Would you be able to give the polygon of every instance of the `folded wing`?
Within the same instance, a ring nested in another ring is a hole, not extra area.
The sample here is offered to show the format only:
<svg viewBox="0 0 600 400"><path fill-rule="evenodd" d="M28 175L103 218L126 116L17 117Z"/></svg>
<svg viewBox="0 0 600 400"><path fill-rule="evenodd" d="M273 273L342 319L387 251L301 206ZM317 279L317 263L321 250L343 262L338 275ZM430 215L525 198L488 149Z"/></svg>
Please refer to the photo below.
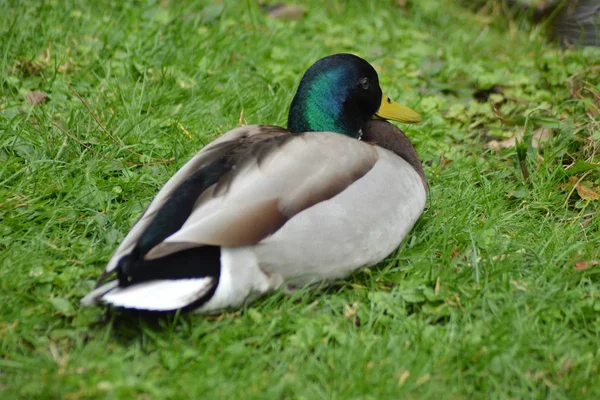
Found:
<svg viewBox="0 0 600 400"><path fill-rule="evenodd" d="M143 248L142 257L147 260L158 259L177 252L204 245L223 246L239 246L256 244L276 231L295 215L316 204L335 196L364 175L374 166L378 156L373 146L336 133L314 132L293 136L282 128L267 126L248 126L231 131L206 147L173 176L161 190L121 244L107 266L107 272L114 270L123 257Z"/></svg>

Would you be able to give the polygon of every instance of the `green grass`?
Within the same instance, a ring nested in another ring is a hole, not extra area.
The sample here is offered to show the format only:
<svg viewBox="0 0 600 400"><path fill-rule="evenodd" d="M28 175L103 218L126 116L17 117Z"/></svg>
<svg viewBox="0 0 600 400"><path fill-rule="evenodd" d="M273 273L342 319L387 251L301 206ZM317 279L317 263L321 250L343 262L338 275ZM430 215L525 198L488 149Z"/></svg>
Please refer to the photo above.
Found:
<svg viewBox="0 0 600 400"><path fill-rule="evenodd" d="M48 0L0 2L0 391L3 399L22 398L179 398L451 398L455 399L556 398L600 398L600 264L600 217L594 194L600 192L599 150L598 98L600 71L585 69L600 62L600 49L562 49L544 40L544 31L521 20L507 19L500 7L489 7L476 15L449 0L418 0L401 9L392 1L306 1L307 16L296 23L270 19L251 1L189 4L173 1L99 2ZM119 314L106 322L102 308L80 308L79 299L91 288L117 244L164 182L207 142L242 122L285 125L288 106L302 73L316 59L335 52L355 52L372 62L380 73L382 87L393 98L422 112L424 123L405 127L425 163L431 191L427 209L402 248L376 269L359 271L346 281L325 289L303 289L291 296L273 294L240 311L215 317L178 316L151 321ZM496 152L486 148L488 138L507 138L524 129L525 143ZM527 143L534 131L550 128L552 139L539 150ZM50 96L43 105L29 106L24 96L35 89ZM495 85L503 90L487 97L485 90Z"/></svg>

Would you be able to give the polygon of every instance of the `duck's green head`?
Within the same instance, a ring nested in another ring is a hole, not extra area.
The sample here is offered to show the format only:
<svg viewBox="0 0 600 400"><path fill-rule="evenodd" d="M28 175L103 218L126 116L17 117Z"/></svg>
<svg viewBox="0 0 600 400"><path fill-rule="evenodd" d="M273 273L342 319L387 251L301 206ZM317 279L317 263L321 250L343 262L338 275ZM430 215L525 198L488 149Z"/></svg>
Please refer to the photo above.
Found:
<svg viewBox="0 0 600 400"><path fill-rule="evenodd" d="M288 128L290 132L296 133L315 131L328 131L340 133L356 138L360 137L361 128L369 120L377 117L407 123L416 123L421 121L420 115L414 111L394 102L382 92L376 71L368 62L359 57L349 54L335 54L319 60L308 69L302 79L291 105L288 118Z"/></svg>

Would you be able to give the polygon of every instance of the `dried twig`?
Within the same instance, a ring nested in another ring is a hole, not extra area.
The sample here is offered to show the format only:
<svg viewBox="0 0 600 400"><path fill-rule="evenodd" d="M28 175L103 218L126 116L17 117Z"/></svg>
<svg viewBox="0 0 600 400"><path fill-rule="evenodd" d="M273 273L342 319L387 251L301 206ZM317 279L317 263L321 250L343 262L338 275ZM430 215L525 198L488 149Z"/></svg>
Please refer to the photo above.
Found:
<svg viewBox="0 0 600 400"><path fill-rule="evenodd" d="M125 147L124 143L110 133L104 125L102 124L97 116L91 109L87 103L77 91L76 92L71 86L69 89L80 101L94 120L100 129L109 136L109 138L119 145L126 151L139 157L144 157L146 156L135 151ZM147 163L137 164L132 165L143 165L162 164L174 161L175 159L174 157L167 159L161 159L150 157L151 162Z"/></svg>
<svg viewBox="0 0 600 400"><path fill-rule="evenodd" d="M54 122L51 122L51 124L80 145L91 152L107 160L114 162L119 162L119 161L104 154L87 145L69 132L65 128ZM168 162L174 161L175 159L174 157L169 159L152 162L144 163L136 163L125 160L121 160L126 164L132 166L138 166L149 165L162 164Z"/></svg>
<svg viewBox="0 0 600 400"><path fill-rule="evenodd" d="M69 89L80 101L84 106L100 128L103 131L115 142L121 146L125 146L123 145L125 144L111 134L103 125L99 120L99 119L91 109L85 100L79 95L77 91L70 87ZM130 152L132 150L126 149Z"/></svg>
<svg viewBox="0 0 600 400"><path fill-rule="evenodd" d="M51 122L51 124L80 145L93 153L98 155L108 160L112 161L117 162L117 160L111 158L87 145L70 133L63 127L58 124L54 122Z"/></svg>

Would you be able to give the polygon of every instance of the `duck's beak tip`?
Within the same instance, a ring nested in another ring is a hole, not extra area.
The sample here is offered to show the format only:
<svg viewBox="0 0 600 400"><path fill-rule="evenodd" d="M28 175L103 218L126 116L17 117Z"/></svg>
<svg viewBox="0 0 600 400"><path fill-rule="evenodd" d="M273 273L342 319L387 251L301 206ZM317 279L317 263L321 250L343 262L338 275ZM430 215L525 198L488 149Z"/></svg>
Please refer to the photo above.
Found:
<svg viewBox="0 0 600 400"><path fill-rule="evenodd" d="M393 101L383 92L381 103L379 108L375 115L383 119L395 121L405 123L418 123L422 121L421 115L415 111L407 107L401 105Z"/></svg>

